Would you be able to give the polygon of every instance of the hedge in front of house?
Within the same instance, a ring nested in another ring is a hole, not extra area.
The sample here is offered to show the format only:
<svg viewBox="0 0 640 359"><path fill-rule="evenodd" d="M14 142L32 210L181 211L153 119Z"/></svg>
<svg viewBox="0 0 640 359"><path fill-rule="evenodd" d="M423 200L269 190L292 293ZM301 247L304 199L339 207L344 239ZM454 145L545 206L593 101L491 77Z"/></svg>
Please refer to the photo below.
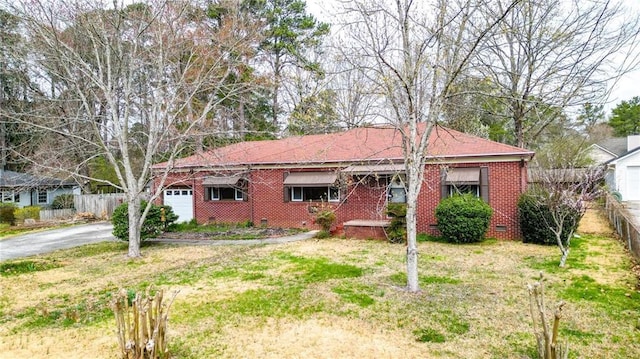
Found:
<svg viewBox="0 0 640 359"><path fill-rule="evenodd" d="M491 207L481 199L469 194L456 195L443 199L436 208L435 213L437 221L437 227L445 241L453 243L466 243L477 242L483 240L489 224L493 211Z"/></svg>
<svg viewBox="0 0 640 359"><path fill-rule="evenodd" d="M519 221L524 243L530 243L548 245L556 245L557 241L555 236L550 227L553 223L552 215L547 205L541 203L540 197L546 194L536 192L529 190L521 195L518 201L518 209ZM577 211L565 217L561 238L566 239L571 232L576 230L579 222L580 215Z"/></svg>
<svg viewBox="0 0 640 359"><path fill-rule="evenodd" d="M175 214L170 206L159 206L152 204L143 224L140 235L141 240L158 237L157 236L171 227L178 218ZM127 203L123 203L115 209L111 219L113 226L113 235L117 238L124 241L128 241L129 237L128 208ZM147 204L147 201L142 201L140 211L143 212ZM162 208L164 208L164 212L165 222L162 221Z"/></svg>
<svg viewBox="0 0 640 359"><path fill-rule="evenodd" d="M17 207L12 203L0 203L0 223L3 223L11 225L15 225L15 219L16 221L15 215L14 213Z"/></svg>
<svg viewBox="0 0 640 359"><path fill-rule="evenodd" d="M41 208L38 206L26 206L24 207L15 209L14 214L15 219L19 221L20 222L24 222L26 218L27 219L31 219L38 220L40 219L40 212Z"/></svg>
<svg viewBox="0 0 640 359"><path fill-rule="evenodd" d="M386 233L389 241L393 243L401 243L406 241L407 232L406 229L406 219L407 207L405 203L389 203L387 206L386 213L388 217L391 217L391 220L387 229L386 228Z"/></svg>

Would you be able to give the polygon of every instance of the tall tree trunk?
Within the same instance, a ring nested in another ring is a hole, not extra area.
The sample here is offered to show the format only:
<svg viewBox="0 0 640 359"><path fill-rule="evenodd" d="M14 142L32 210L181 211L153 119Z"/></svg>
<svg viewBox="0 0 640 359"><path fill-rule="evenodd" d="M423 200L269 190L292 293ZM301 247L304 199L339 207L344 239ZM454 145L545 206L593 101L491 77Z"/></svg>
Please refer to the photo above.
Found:
<svg viewBox="0 0 640 359"><path fill-rule="evenodd" d="M279 100L278 93L280 89L281 81L280 59L279 54L275 54L274 73L274 85L272 97L272 123L277 129L278 125L278 114L280 110L279 107Z"/></svg>
<svg viewBox="0 0 640 359"><path fill-rule="evenodd" d="M406 224L407 226L407 290L411 292L415 292L419 291L418 274L418 263L417 234L417 201L409 200L407 202Z"/></svg>
<svg viewBox="0 0 640 359"><path fill-rule="evenodd" d="M128 212L129 234L128 256L132 258L141 257L140 245L141 243L140 235L141 229L141 201L139 196L134 196L129 198L128 203Z"/></svg>

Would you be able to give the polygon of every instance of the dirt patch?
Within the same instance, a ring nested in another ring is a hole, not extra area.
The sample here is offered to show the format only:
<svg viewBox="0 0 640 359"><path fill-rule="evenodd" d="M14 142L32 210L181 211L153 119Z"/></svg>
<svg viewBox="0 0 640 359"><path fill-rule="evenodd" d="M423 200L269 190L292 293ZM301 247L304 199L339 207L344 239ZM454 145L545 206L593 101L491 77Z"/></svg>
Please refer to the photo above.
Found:
<svg viewBox="0 0 640 359"><path fill-rule="evenodd" d="M233 328L228 328L226 335L237 339L229 343L228 351L225 357L250 358L393 358L399 358L424 357L424 346L416 342L414 338L400 331L390 331L377 327L364 320L352 320L339 317L323 317L300 321L280 320L271 320L264 325Z"/></svg>
<svg viewBox="0 0 640 359"><path fill-rule="evenodd" d="M609 234L613 233L613 229L610 224L606 218L598 208L592 208L594 207L588 209L583 217L580 222L578 228L578 232L585 234Z"/></svg>

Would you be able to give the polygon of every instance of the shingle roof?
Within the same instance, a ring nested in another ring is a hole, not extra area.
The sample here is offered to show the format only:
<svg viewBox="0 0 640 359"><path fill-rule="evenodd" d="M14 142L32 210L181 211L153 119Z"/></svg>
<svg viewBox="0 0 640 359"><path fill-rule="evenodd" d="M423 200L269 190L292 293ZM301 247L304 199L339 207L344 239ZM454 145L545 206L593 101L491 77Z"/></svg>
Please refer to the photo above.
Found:
<svg viewBox="0 0 640 359"><path fill-rule="evenodd" d="M399 162L403 161L402 140L399 131L392 127L362 127L338 133L289 137L277 140L242 142L186 157L175 161L174 168L181 168L215 166L261 165L276 164L299 164L361 162L371 163L383 161ZM476 157L484 156L518 156L529 159L534 153L528 150L492 141L438 126L434 128L431 134L427 154L428 158ZM166 162L153 166L157 168L165 168Z"/></svg>
<svg viewBox="0 0 640 359"><path fill-rule="evenodd" d="M616 156L619 156L627 152L627 139L624 137L619 137L613 138L606 139L596 144L598 145Z"/></svg>
<svg viewBox="0 0 640 359"><path fill-rule="evenodd" d="M67 181L50 177L39 176L35 176L25 173L21 173L12 171L0 170L0 187L11 188L24 188L47 187L72 186L77 184L73 181Z"/></svg>

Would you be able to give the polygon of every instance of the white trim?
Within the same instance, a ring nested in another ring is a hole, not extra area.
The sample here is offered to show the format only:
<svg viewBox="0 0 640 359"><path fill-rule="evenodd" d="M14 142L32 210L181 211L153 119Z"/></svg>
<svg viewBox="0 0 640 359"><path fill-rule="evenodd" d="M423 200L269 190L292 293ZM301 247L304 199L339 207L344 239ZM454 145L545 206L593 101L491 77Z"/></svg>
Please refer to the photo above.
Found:
<svg viewBox="0 0 640 359"><path fill-rule="evenodd" d="M302 202L303 200L303 192L302 187L291 187L291 201L294 202ZM299 191L299 197L296 197L295 194L295 190L298 189Z"/></svg>
<svg viewBox="0 0 640 359"><path fill-rule="evenodd" d="M387 163L392 162L404 165L404 158L369 158L367 159L355 159L351 161L325 162L287 163L259 163L251 164L251 170L266 169L322 169L331 168L335 169L346 168L354 165ZM444 157L432 156L430 155L426 157L426 165L439 164L480 163L490 163L517 162L523 160L527 163L533 156L535 152L524 152L522 153L490 154L462 155L451 155ZM192 166L176 167L170 171L176 173L193 171L202 172L229 171L249 170L246 165L235 164L231 164L227 166L214 167ZM162 172L164 168L154 170Z"/></svg>
<svg viewBox="0 0 640 359"><path fill-rule="evenodd" d="M49 201L49 194L47 190L37 190L36 193L37 204L47 204ZM42 192L46 193L45 194L45 201L41 201L40 194Z"/></svg>

